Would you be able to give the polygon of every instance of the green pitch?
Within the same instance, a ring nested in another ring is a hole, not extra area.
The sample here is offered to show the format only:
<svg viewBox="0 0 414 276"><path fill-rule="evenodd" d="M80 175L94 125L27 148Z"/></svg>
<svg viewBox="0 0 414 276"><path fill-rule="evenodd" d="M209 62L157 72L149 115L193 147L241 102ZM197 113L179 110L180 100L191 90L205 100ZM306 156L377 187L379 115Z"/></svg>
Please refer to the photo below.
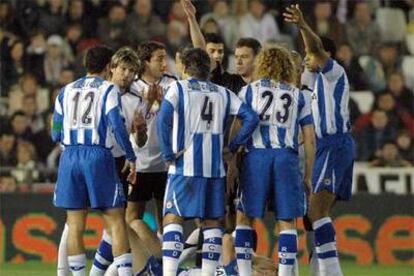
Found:
<svg viewBox="0 0 414 276"><path fill-rule="evenodd" d="M358 266L352 263L347 262L342 263L342 268L345 276L398 276L414 276L414 266L382 266L378 265L368 266ZM52 264L52 265L43 264L39 262L28 262L24 264L0 264L0 276L56 276L56 266ZM302 266L300 270L300 275L309 275L308 270L308 266Z"/></svg>

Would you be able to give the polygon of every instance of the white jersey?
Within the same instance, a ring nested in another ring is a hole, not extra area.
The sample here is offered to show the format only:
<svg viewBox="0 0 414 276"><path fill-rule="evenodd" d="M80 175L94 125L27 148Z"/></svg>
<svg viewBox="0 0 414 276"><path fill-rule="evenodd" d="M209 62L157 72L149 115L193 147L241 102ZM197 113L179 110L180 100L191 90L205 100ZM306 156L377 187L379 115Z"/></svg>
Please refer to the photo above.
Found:
<svg viewBox="0 0 414 276"><path fill-rule="evenodd" d="M300 127L313 123L310 105L310 99L297 88L284 83L275 82L268 79L260 79L242 88L239 94L240 99L259 114L260 123L247 143L247 148L291 148L297 151L299 142L299 135Z"/></svg>
<svg viewBox="0 0 414 276"><path fill-rule="evenodd" d="M144 112L146 106L143 101L142 97L130 91L120 94L121 109L121 113L124 119L126 128L129 134L131 133L132 123L136 112ZM115 157L125 156L125 153L119 145L115 141L114 146L112 150L112 155ZM134 140L131 135L130 140L132 145Z"/></svg>
<svg viewBox="0 0 414 276"><path fill-rule="evenodd" d="M112 138L110 126L106 117L112 110L118 111L118 98L119 88L115 85L98 77L83 77L69 84L63 88L56 100L55 107L55 113L63 115L63 125L61 139L62 144L66 146L71 145L96 145L111 148L114 142Z"/></svg>
<svg viewBox="0 0 414 276"><path fill-rule="evenodd" d="M147 136L148 138L146 143L143 147L139 147L136 143L135 139L130 138L136 157L137 157L136 166L137 172L163 172L167 171L166 165L162 158L157 133L157 115L160 107L155 103L145 116L147 127ZM140 78L139 80L133 82L130 88L131 92L141 97L145 101L148 92L149 84ZM175 78L169 75L164 74L161 80L157 84L159 85L165 90L171 82L175 81Z"/></svg>

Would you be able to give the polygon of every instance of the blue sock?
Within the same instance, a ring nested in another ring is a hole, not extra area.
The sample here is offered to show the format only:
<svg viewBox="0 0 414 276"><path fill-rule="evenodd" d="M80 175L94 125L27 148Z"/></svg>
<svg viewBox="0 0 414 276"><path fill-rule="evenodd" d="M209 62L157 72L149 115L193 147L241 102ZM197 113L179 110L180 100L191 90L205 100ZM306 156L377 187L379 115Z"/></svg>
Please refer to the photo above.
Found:
<svg viewBox="0 0 414 276"><path fill-rule="evenodd" d="M178 265L178 261L184 246L183 239L183 229L181 225L172 223L165 226L163 230L163 242L162 246L163 262L163 275L169 276L173 276L177 275Z"/></svg>
<svg viewBox="0 0 414 276"><path fill-rule="evenodd" d="M293 275L294 271L294 266L296 261L297 247L297 230L293 229L288 230L284 230L280 232L279 241L279 253L278 251L279 257L279 274L277 275L284 276L288 276Z"/></svg>
<svg viewBox="0 0 414 276"><path fill-rule="evenodd" d="M236 227L235 250L236 252L237 264L239 271L240 276L248 275L252 275L252 259L254 236L254 231L251 226L243 225L239 225Z"/></svg>
<svg viewBox="0 0 414 276"><path fill-rule="evenodd" d="M203 230L204 239L203 243L202 254L202 275L215 275L216 268L218 264L222 250L222 239L223 233L221 228L215 228L207 228Z"/></svg>
<svg viewBox="0 0 414 276"><path fill-rule="evenodd" d="M95 255L92 267L90 272L90 276L103 276L108 267L113 261L114 260L112 252L112 242L111 238L105 230L104 229L101 242L99 246Z"/></svg>
<svg viewBox="0 0 414 276"><path fill-rule="evenodd" d="M336 245L336 236L334 227L330 218L326 217L318 220L313 223L313 226L315 234L315 248L318 259L319 269L321 275L331 275L333 276L342 275Z"/></svg>

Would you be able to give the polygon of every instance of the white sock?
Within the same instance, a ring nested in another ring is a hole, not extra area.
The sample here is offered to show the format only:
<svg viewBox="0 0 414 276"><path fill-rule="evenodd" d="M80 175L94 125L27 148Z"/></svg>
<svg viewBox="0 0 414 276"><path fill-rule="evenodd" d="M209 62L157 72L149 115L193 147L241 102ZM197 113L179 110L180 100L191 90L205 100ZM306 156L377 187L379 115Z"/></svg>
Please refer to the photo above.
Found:
<svg viewBox="0 0 414 276"><path fill-rule="evenodd" d="M109 265L113 262L112 245L112 241L111 236L107 233L105 229L103 231L102 238L94 258L90 272L89 276L103 276Z"/></svg>
<svg viewBox="0 0 414 276"><path fill-rule="evenodd" d="M343 276L340 266L336 245L336 237L335 230L332 223L331 219L329 217L325 217L318 220L313 223L313 227L315 234L315 250L317 254L320 273L321 276Z"/></svg>
<svg viewBox="0 0 414 276"><path fill-rule="evenodd" d="M297 250L297 229L290 229L288 230L284 230L280 232L279 241L279 264L278 269L279 267L278 274L280 276L294 276L294 270L295 262L297 262L296 258Z"/></svg>
<svg viewBox="0 0 414 276"><path fill-rule="evenodd" d="M118 274L120 276L131 276L132 274L132 254L130 253L126 253L124 254L123 254L114 258L114 262L117 268Z"/></svg>
<svg viewBox="0 0 414 276"><path fill-rule="evenodd" d="M74 255L68 256L68 260L70 271L71 271L73 276L85 276L86 259L86 255L84 254L80 254L78 255Z"/></svg>
<svg viewBox="0 0 414 276"><path fill-rule="evenodd" d="M216 270L220 256L222 252L222 238L223 234L221 228L209 228L203 230L204 239L203 243L202 254L202 276L208 276L215 275Z"/></svg>
<svg viewBox="0 0 414 276"><path fill-rule="evenodd" d="M104 275L105 276L118 276L118 273L117 268L115 263L113 261L113 264L112 262L106 271Z"/></svg>
<svg viewBox="0 0 414 276"><path fill-rule="evenodd" d="M237 264L239 270L240 276L248 276L252 275L252 252L253 254L254 231L252 227L247 225L237 225L235 232L235 248Z"/></svg>
<svg viewBox="0 0 414 276"><path fill-rule="evenodd" d="M178 268L178 261L180 256L183 249L183 227L178 224L172 223L165 226L163 230L163 242L162 246L163 262L163 275L168 276L176 276Z"/></svg>
<svg viewBox="0 0 414 276"><path fill-rule="evenodd" d="M65 224L64 229L61 235L58 252L57 269L57 276L64 276L69 275L70 271L69 270L68 258L67 253L67 247L68 227L66 223Z"/></svg>
<svg viewBox="0 0 414 276"><path fill-rule="evenodd" d="M179 264L192 257L196 253L199 236L200 232L200 228L196 228L189 236L186 241L184 245L184 248L179 259Z"/></svg>

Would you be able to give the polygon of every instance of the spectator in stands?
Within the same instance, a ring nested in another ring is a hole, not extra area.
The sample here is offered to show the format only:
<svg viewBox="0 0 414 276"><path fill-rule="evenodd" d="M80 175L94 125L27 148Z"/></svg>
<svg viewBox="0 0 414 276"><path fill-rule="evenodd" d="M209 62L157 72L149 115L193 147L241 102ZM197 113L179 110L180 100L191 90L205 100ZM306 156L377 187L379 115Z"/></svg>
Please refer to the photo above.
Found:
<svg viewBox="0 0 414 276"><path fill-rule="evenodd" d="M233 49L239 37L237 21L230 13L229 8L229 3L225 0L218 0L213 3L212 13L204 14L200 21L204 23L207 19L212 18L216 21L218 25L226 45L228 48Z"/></svg>
<svg viewBox="0 0 414 276"><path fill-rule="evenodd" d="M0 163L2 167L9 167L14 166L17 164L16 155L16 140L14 135L10 128L6 128L8 129L3 129L1 130L0 141Z"/></svg>
<svg viewBox="0 0 414 276"><path fill-rule="evenodd" d="M43 32L38 30L34 30L30 35L30 43L26 50L27 56L27 71L34 75L39 82L44 85L46 82L44 72L44 60L47 49L47 44L45 36Z"/></svg>
<svg viewBox="0 0 414 276"><path fill-rule="evenodd" d="M208 18L203 21L200 21L200 26L202 33L206 34L211 33L219 34L221 37L221 31L218 22L212 17Z"/></svg>
<svg viewBox="0 0 414 276"><path fill-rule="evenodd" d="M52 35L47 40L47 49L44 61L44 69L46 82L49 84L53 84L58 83L60 74L63 69L69 64L68 58L65 54L63 50L63 40L60 36Z"/></svg>
<svg viewBox="0 0 414 276"><path fill-rule="evenodd" d="M16 191L17 189L17 183L15 178L8 173L2 173L2 174L0 177L0 193L12 193Z"/></svg>
<svg viewBox="0 0 414 276"><path fill-rule="evenodd" d="M36 154L35 147L31 143L27 142L19 142L17 148L17 165L15 169L11 173L16 179L18 184L31 184L35 182L39 179L39 173L38 166L36 163Z"/></svg>
<svg viewBox="0 0 414 276"><path fill-rule="evenodd" d="M353 16L351 20L346 23L346 34L348 42L350 43L353 49L356 56L365 55L374 55L377 49L381 42L381 33L379 25L374 21L372 19L372 12L370 9L368 1L359 1L354 4Z"/></svg>
<svg viewBox="0 0 414 276"><path fill-rule="evenodd" d="M95 35L94 33L96 29L96 21L94 20L94 16L90 16L86 15L85 10L85 4L83 0L70 0L68 10L66 16L66 25L75 25L80 26L83 28L83 32L85 36L86 37L90 37Z"/></svg>
<svg viewBox="0 0 414 276"><path fill-rule="evenodd" d="M33 139L33 134L30 129L29 126L29 122L27 117L24 112L20 111L16 111L11 117L10 120L13 134L17 140L18 143L22 141L32 141Z"/></svg>
<svg viewBox="0 0 414 276"><path fill-rule="evenodd" d="M15 16L19 27L19 31L18 35L22 37L28 38L33 31L33 29L37 27L40 14L40 10L37 1L14 1L15 3L16 10Z"/></svg>
<svg viewBox="0 0 414 276"><path fill-rule="evenodd" d="M358 160L363 161L367 161L371 160L379 155L379 151L385 141L395 138L396 130L389 123L389 119L386 112L379 110L375 110L372 114L371 121L369 125L356 137L358 142Z"/></svg>
<svg viewBox="0 0 414 276"><path fill-rule="evenodd" d="M81 25L76 23L71 24L67 26L67 27L64 38L63 39L62 50L64 54L64 56L68 58L67 59L68 63L73 64L75 61L77 55L77 51L78 45L82 38L83 33L83 29Z"/></svg>
<svg viewBox="0 0 414 276"><path fill-rule="evenodd" d="M35 134L43 130L44 130L45 126L44 118L44 114L38 111L38 109L37 102L35 97L31 95L30 95L23 97L23 101L22 104L24 108L22 109L26 116L28 120L28 124L30 129L33 134Z"/></svg>
<svg viewBox="0 0 414 276"><path fill-rule="evenodd" d="M75 79L75 72L69 67L65 68L61 71L59 78L58 86L61 87L62 87L74 81Z"/></svg>
<svg viewBox="0 0 414 276"><path fill-rule="evenodd" d="M20 77L24 74L26 67L24 56L24 46L22 40L15 40L11 42L10 49L10 55L5 57L5 59L2 65L1 84L2 88L5 92L6 96L14 84L18 84L17 83Z"/></svg>
<svg viewBox="0 0 414 276"><path fill-rule="evenodd" d="M130 45L137 45L143 42L150 40L160 40L165 34L165 26L158 15L152 13L152 0L136 0L133 11L128 17L127 32Z"/></svg>
<svg viewBox="0 0 414 276"><path fill-rule="evenodd" d="M340 23L333 12L333 1L324 0L323 1L319 1L314 5L314 9L312 14L310 17L310 25L313 30L315 30L318 35L323 37L327 37L333 40L338 44L342 43L345 40L344 35L345 34L343 25Z"/></svg>
<svg viewBox="0 0 414 276"><path fill-rule="evenodd" d="M414 164L414 147L413 138L411 138L408 132L404 130L400 131L398 135L396 140L398 148L399 148L400 154L403 159L407 160L413 164Z"/></svg>
<svg viewBox="0 0 414 276"><path fill-rule="evenodd" d="M10 2L6 1L2 1L1 3L0 1L0 26L1 26L3 30L16 34L19 34L18 23L15 16L14 15L14 11L12 6Z"/></svg>
<svg viewBox="0 0 414 276"><path fill-rule="evenodd" d="M45 33L47 37L55 34L59 35L63 34L64 27L66 22L65 21L65 15L62 3L62 0L48 0L44 8L41 10L38 21L38 28Z"/></svg>
<svg viewBox="0 0 414 276"><path fill-rule="evenodd" d="M126 32L126 11L124 7L120 4L116 4L110 8L109 12L107 17L100 19L98 23L98 36L101 41L105 44L115 49L119 48L127 43L128 35ZM127 23L131 25L131 22Z"/></svg>
<svg viewBox="0 0 414 276"><path fill-rule="evenodd" d="M257 39L262 45L269 40L280 40L280 33L279 28L273 16L268 12L266 12L266 7L263 0L250 0L249 3L249 9L248 13L241 18L239 24L239 33L240 37L251 37Z"/></svg>
<svg viewBox="0 0 414 276"><path fill-rule="evenodd" d="M40 112L42 112L48 109L50 101L49 100L49 94L47 90L39 87L38 82L35 76L26 72L19 80L19 85L14 87L10 93L9 98L9 114L13 114L15 111L23 109L22 103L22 99L26 96L32 96L36 97L38 108Z"/></svg>
<svg viewBox="0 0 414 276"><path fill-rule="evenodd" d="M357 59L354 55L350 44L345 42L338 47L336 54L337 61L343 66L346 71L351 90L365 90L368 88L365 74Z"/></svg>
<svg viewBox="0 0 414 276"><path fill-rule="evenodd" d="M389 75L387 82L387 86L386 91L390 92L393 95L396 102L396 108L400 110L400 109L404 109L414 115L414 96L413 92L406 87L404 83L404 78L402 74L398 72L394 72Z"/></svg>
<svg viewBox="0 0 414 276"><path fill-rule="evenodd" d="M51 133L51 126L50 121L51 123L53 113L49 112L46 116L43 116L44 121L42 122L45 126L45 128L39 132L35 134L33 142L35 147L38 154L38 160L47 166L48 162L49 155L51 154L57 145L57 144L52 141L50 133Z"/></svg>
<svg viewBox="0 0 414 276"><path fill-rule="evenodd" d="M381 149L379 156L370 163L371 166L378 167L411 167L412 165L410 162L402 158L399 152L399 150L397 146L394 141L389 140L384 143Z"/></svg>
<svg viewBox="0 0 414 276"><path fill-rule="evenodd" d="M379 51L379 62L381 63L385 76L385 81L389 76L390 74L396 71L400 71L401 69L401 59L398 53L399 50L397 45L394 43L387 42L389 43L383 43L380 48Z"/></svg>
<svg viewBox="0 0 414 276"><path fill-rule="evenodd" d="M167 26L166 43L165 43L168 55L170 59L174 58L176 53L178 49L186 44L187 33L186 29L186 25L179 21L174 20L169 22Z"/></svg>
<svg viewBox="0 0 414 276"><path fill-rule="evenodd" d="M180 0L174 0L170 9L167 22L178 21L180 22L187 27L187 18L183 8L181 4Z"/></svg>

